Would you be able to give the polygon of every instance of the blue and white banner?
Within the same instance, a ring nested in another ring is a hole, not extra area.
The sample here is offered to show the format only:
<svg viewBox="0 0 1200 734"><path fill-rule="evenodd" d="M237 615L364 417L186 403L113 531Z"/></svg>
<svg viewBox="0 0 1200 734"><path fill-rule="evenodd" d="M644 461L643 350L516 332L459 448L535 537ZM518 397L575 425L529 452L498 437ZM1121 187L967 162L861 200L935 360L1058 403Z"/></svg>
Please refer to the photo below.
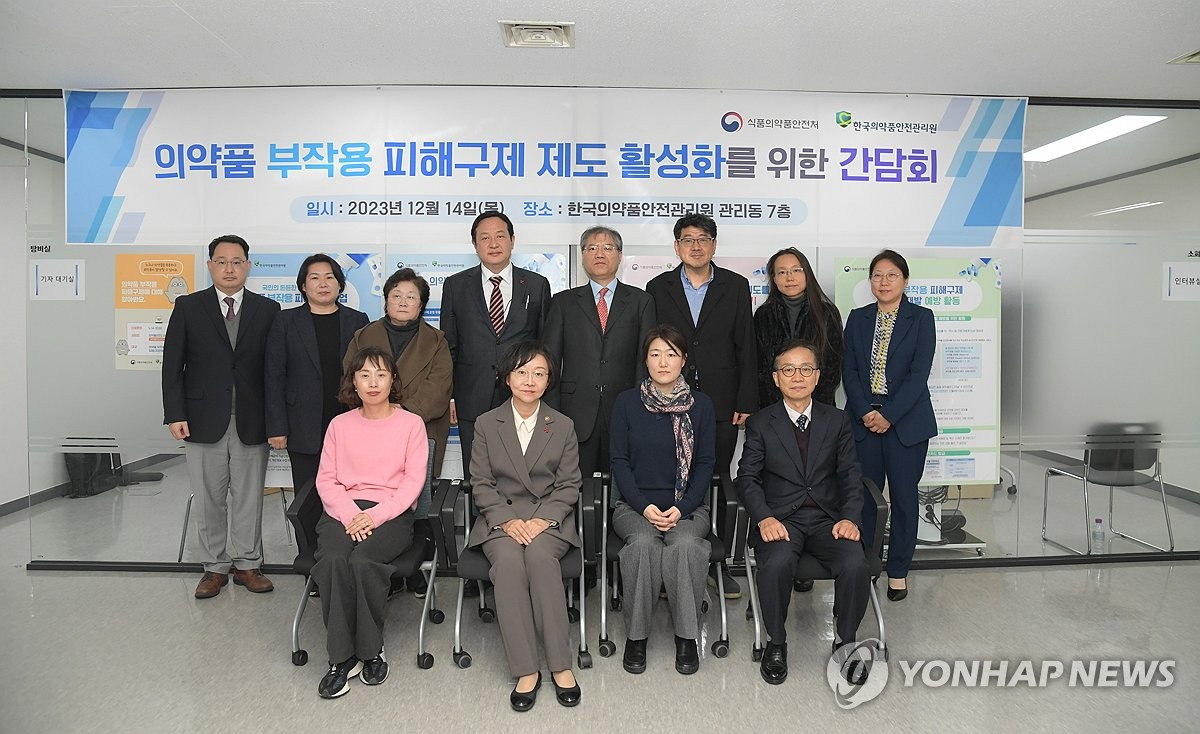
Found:
<svg viewBox="0 0 1200 734"><path fill-rule="evenodd" d="M480 210L501 209L516 222L519 245L570 243L584 227L601 222L618 228L630 244L669 244L671 223L693 210L716 217L725 242L835 246L1019 246L1022 228L1024 99L892 95L616 89L418 87L219 89L66 93L68 241L72 243L200 244L225 231L238 232L255 244L319 245L334 242L395 246L469 243L467 225Z"/></svg>

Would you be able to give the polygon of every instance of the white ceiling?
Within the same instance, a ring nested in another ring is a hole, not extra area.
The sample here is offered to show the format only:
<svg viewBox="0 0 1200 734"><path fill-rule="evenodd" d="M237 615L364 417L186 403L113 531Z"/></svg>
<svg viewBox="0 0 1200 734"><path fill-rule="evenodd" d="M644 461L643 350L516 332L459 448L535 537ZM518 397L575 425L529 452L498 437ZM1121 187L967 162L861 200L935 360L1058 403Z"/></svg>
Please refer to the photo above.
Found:
<svg viewBox="0 0 1200 734"><path fill-rule="evenodd" d="M0 89L131 88L380 84L438 84L760 89L1143 99L1200 100L1200 65L1166 65L1170 59L1200 48L1200 0L1057 0L1012 0L988 5L960 0L927 0L923 3L756 0L734 3L711 0L576 3L541 0L425 0L35 0L0 0ZM1028 168L1027 196L1200 152L1200 111L1174 112L1170 119L1098 149ZM575 22L576 49L508 49L501 44L500 19ZM1030 108L1026 147L1033 147L1129 110L1038 108ZM30 145L61 153L61 131L38 140L31 131ZM11 115L0 114L0 136L12 138Z"/></svg>

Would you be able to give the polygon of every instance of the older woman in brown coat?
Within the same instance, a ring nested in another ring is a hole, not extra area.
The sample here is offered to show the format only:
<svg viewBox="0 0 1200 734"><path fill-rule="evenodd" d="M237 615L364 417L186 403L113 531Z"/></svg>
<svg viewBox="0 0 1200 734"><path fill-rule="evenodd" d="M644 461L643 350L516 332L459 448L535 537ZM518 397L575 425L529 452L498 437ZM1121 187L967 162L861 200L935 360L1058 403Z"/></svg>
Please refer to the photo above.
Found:
<svg viewBox="0 0 1200 734"><path fill-rule="evenodd" d="M358 330L347 348L347 359L366 346L380 347L394 356L400 383L400 403L404 409L421 417L425 424L428 436L436 441L433 471L436 477L440 474L450 426L449 404L452 387L452 363L448 344L442 332L424 321L423 315L430 296L428 282L409 268L402 268L391 275L384 284L385 316Z"/></svg>

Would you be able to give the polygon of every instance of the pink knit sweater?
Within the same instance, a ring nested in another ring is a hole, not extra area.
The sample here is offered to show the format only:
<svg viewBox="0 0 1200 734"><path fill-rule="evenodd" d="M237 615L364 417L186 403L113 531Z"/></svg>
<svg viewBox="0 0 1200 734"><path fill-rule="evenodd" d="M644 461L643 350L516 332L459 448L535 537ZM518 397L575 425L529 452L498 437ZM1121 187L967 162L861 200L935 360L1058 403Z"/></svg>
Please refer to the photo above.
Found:
<svg viewBox="0 0 1200 734"><path fill-rule="evenodd" d="M325 511L333 518L346 525L361 511L353 500L366 500L378 503L366 511L376 527L414 507L424 485L428 453L428 444L424 423L420 417L395 405L392 416L375 421L363 417L360 410L353 410L339 415L331 421L325 437L316 483Z"/></svg>

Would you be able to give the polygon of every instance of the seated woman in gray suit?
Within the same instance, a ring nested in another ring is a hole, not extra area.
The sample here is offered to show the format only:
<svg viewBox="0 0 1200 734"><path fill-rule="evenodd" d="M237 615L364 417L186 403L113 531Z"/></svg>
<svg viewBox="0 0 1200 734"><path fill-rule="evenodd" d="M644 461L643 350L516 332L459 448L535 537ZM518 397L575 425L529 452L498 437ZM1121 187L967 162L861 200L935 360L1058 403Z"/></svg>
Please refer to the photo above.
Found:
<svg viewBox="0 0 1200 734"><path fill-rule="evenodd" d="M581 693L571 669L572 655L567 611L559 561L571 548L582 546L575 528L574 509L582 485L578 462L578 443L572 420L540 400L553 378L552 359L541 343L526 341L513 345L498 365L498 375L512 391L512 399L477 417L470 464L473 498L480 515L470 535L468 547L480 547L491 564L490 574L495 590L497 615L511 672L518 679L509 699L513 710L526 711L533 707L542 680L537 647L540 638L560 705L577 706Z"/></svg>
<svg viewBox="0 0 1200 734"><path fill-rule="evenodd" d="M686 337L673 326L662 324L649 331L642 347L648 376L639 387L621 393L614 404L610 437L613 480L621 497L614 510L612 522L615 532L626 543L618 554L625 597L624 610L627 634L622 666L632 674L646 670L646 645L654 607L662 587L666 592L675 631L676 671L687 676L698 671L699 619L711 549L707 537L710 526L709 507L705 504L715 465L715 416L712 402L705 394L691 390L681 373L687 358Z"/></svg>
<svg viewBox="0 0 1200 734"><path fill-rule="evenodd" d="M324 510L316 526L318 541L311 573L319 588L326 628L330 668L318 686L320 697L335 698L349 691L349 680L357 675L365 685L378 685L387 678L388 666L383 653L383 630L392 569L390 562L412 545L414 507L424 487L429 448L424 424L420 417L403 409L398 403L400 384L390 351L368 347L352 356L342 380L339 400L357 409L335 416L326 433L316 483Z"/></svg>

